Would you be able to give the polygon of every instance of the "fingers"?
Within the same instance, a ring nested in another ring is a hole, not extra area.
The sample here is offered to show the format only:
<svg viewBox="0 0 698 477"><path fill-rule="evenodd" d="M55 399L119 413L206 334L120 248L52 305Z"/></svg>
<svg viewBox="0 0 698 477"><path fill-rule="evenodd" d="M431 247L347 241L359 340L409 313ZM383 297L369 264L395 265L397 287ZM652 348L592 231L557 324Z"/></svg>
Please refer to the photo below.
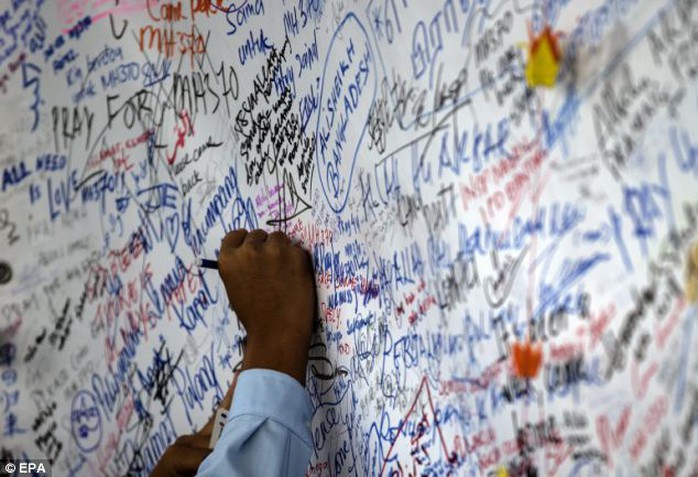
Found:
<svg viewBox="0 0 698 477"><path fill-rule="evenodd" d="M244 244L261 243L266 242L267 236L267 232L260 229L256 229L247 234L244 240Z"/></svg>
<svg viewBox="0 0 698 477"><path fill-rule="evenodd" d="M291 243L291 239L282 231L275 231L270 233L267 238L267 242L270 243L282 245L287 245Z"/></svg>
<svg viewBox="0 0 698 477"><path fill-rule="evenodd" d="M209 438L198 435L181 436L170 446L167 449L161 457L156 467L150 475L152 477L188 477L194 475L197 471L203 460L209 455L212 450L208 448Z"/></svg>
<svg viewBox="0 0 698 477"><path fill-rule="evenodd" d="M203 461L211 452L212 450L207 447L192 447L178 448L175 457L176 460L174 469L178 476L190 476L195 474Z"/></svg>
<svg viewBox="0 0 698 477"><path fill-rule="evenodd" d="M222 248L236 248L240 246L244 243L260 243L267 242L282 245L287 245L292 244L292 240L282 231L275 231L269 234L265 231L260 229L256 229L250 232L244 229L238 229L227 233L222 242Z"/></svg>
<svg viewBox="0 0 698 477"><path fill-rule="evenodd" d="M221 249L231 248L236 248L241 245L248 234L247 230L243 229L238 229L228 233L223 239Z"/></svg>

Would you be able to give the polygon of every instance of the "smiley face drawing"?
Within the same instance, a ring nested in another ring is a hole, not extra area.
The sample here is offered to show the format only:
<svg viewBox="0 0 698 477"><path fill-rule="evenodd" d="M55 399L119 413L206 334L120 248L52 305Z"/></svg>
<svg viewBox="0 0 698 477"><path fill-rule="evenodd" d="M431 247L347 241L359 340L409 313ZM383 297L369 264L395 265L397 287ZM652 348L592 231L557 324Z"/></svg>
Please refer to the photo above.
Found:
<svg viewBox="0 0 698 477"><path fill-rule="evenodd" d="M71 428L72 434L79 448L84 452L90 452L94 450L99 446L102 436L102 423L100 414L94 396L88 391L82 390L74 396L71 406Z"/></svg>

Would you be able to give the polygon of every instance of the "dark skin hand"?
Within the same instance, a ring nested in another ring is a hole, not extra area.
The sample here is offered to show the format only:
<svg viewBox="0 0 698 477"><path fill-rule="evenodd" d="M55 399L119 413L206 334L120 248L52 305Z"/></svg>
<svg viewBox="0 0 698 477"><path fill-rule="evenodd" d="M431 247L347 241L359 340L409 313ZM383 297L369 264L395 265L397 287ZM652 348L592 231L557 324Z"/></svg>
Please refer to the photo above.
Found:
<svg viewBox="0 0 698 477"><path fill-rule="evenodd" d="M312 263L308 252L292 244L290 239L282 232L267 233L261 230L247 231L242 229L228 233L223 240L218 258L219 272L232 307L247 333L242 369L264 368L288 374L304 386L316 303ZM208 448L215 414L202 429L194 434L180 437L164 453L150 477L194 477L202 461L212 450ZM232 399L231 388L220 405L229 410Z"/></svg>
<svg viewBox="0 0 698 477"><path fill-rule="evenodd" d="M172 445L164 452L156 466L151 473L149 477L191 477L195 476L201 463L212 451L209 447L215 416L215 412L204 427L196 433L178 437ZM232 400L232 386L228 391L220 406L229 410Z"/></svg>
<svg viewBox="0 0 698 477"><path fill-rule="evenodd" d="M247 332L247 341L242 369L262 368L274 370L290 375L304 385L316 301L312 264L309 254L298 246L292 245L290 239L282 232L267 233L259 229L248 233L244 230L237 230L230 233L224 238L219 256L219 272L225 286L230 303Z"/></svg>

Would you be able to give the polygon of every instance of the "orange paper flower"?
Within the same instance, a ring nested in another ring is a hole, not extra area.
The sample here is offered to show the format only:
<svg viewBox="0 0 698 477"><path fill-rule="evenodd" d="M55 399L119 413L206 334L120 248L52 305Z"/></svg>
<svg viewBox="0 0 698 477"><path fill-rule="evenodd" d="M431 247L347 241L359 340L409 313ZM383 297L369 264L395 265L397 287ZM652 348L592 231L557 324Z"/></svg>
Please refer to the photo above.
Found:
<svg viewBox="0 0 698 477"><path fill-rule="evenodd" d="M521 378L535 378L539 371L542 361L543 354L541 344L532 345L530 341L526 340L525 342L518 342L513 344L512 349L513 366L515 375Z"/></svg>

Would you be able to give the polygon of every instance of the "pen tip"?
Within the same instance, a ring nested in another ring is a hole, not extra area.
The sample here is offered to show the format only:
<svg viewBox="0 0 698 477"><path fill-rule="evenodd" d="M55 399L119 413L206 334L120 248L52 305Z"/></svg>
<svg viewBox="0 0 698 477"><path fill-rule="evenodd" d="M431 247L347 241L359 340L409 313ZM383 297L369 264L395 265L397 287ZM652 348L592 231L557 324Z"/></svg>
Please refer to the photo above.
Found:
<svg viewBox="0 0 698 477"><path fill-rule="evenodd" d="M201 267L203 264L203 260L200 258L196 258L195 261L195 265L199 267Z"/></svg>

